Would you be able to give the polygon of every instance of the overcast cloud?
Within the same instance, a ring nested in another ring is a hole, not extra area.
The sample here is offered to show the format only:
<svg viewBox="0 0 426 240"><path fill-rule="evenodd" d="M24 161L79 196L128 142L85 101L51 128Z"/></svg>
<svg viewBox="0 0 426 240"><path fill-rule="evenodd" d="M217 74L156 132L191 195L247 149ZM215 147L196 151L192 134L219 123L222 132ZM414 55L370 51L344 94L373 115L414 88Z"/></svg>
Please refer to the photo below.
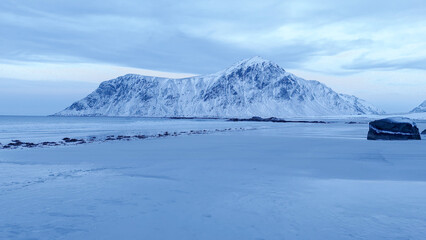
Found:
<svg viewBox="0 0 426 240"><path fill-rule="evenodd" d="M31 80L54 80L54 76L62 76L68 73L64 66L68 66L71 72L81 64L110 65L113 73L113 67L153 70L178 73L201 74L215 72L241 59L257 55L267 58L306 78L316 78L339 91L360 96L389 111L407 111L426 98L426 16L426 2L418 0L390 1L373 1L369 0L345 1L330 0L320 1L309 0L279 1L205 1L183 0L179 1L93 0L89 1L75 0L71 1L51 0L1 0L0 8L0 78ZM392 110L390 102L398 89L390 75L405 78L407 85L401 89L409 91L411 86L416 89L410 96L401 96L406 103ZM34 77L34 70L29 70L34 64L50 66L49 75ZM376 88L385 83L387 91L378 97L371 88ZM84 77L71 75L65 80L86 81ZM354 81L365 84L353 86ZM106 80L99 77L96 81Z"/></svg>

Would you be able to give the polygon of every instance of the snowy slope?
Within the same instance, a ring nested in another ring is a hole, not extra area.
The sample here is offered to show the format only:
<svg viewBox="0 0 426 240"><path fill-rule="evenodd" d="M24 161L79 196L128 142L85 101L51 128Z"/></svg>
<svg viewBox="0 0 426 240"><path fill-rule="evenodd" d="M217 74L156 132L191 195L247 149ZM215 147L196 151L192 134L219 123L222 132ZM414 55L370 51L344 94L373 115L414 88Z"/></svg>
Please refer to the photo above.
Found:
<svg viewBox="0 0 426 240"><path fill-rule="evenodd" d="M411 111L409 112L412 113L419 113L426 112L426 99L424 102L417 107L415 108Z"/></svg>
<svg viewBox="0 0 426 240"><path fill-rule="evenodd" d="M356 97L337 93L318 81L308 81L287 72L276 64L258 57L254 57L239 62L227 69L214 74L181 79L169 79L129 74L100 84L99 88L85 98L56 114L66 116L103 115L108 116L131 116L164 117L180 116L191 117L240 117L259 116L266 117L273 116L277 117L300 116L368 114L378 114L383 112L373 106Z"/></svg>

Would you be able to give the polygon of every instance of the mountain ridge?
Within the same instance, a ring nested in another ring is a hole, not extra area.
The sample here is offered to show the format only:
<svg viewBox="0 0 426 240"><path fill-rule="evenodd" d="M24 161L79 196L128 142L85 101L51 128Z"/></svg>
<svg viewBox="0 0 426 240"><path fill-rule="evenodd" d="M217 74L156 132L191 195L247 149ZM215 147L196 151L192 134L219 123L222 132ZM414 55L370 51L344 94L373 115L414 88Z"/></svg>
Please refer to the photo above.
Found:
<svg viewBox="0 0 426 240"><path fill-rule="evenodd" d="M426 99L425 101L421 103L421 104L410 111L410 113L419 113L426 112Z"/></svg>
<svg viewBox="0 0 426 240"><path fill-rule="evenodd" d="M66 116L133 116L156 117L249 117L253 116L270 117L306 116L327 115L378 114L383 112L363 100L351 95L337 93L325 85L315 80L306 80L287 72L277 64L259 57L255 57L242 60L219 72L212 74L176 79L145 76L134 74L127 74L108 81L102 82L94 92L55 115Z"/></svg>

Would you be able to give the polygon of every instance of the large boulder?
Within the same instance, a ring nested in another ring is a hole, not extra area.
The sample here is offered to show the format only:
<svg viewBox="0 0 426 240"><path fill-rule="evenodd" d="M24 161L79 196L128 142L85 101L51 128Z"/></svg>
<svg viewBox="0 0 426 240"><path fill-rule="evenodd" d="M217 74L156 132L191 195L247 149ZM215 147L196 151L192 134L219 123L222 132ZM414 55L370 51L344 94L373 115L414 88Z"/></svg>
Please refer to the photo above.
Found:
<svg viewBox="0 0 426 240"><path fill-rule="evenodd" d="M426 135L426 129L421 132L422 135Z"/></svg>
<svg viewBox="0 0 426 240"><path fill-rule="evenodd" d="M369 140L421 140L420 134L415 122L408 118L396 117L392 117L394 118L389 118L377 120L373 121L369 123L369 130L367 138Z"/></svg>

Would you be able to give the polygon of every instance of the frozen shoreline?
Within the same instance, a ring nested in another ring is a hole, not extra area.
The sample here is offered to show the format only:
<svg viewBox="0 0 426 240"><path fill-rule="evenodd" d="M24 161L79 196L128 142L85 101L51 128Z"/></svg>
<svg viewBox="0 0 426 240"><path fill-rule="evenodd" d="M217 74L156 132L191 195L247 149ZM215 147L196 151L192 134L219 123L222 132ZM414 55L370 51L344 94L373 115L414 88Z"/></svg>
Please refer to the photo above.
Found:
<svg viewBox="0 0 426 240"><path fill-rule="evenodd" d="M20 149L0 152L0 239L295 239L422 239L426 234L426 161L426 141L366 141L368 124L349 124L338 122L332 124L288 123L284 124L256 123L258 128L252 131L236 131L163 138L152 138L145 141L113 141L100 144L87 144L65 147ZM253 127L252 123L243 122L239 127ZM421 129L426 128L425 122L419 122ZM212 128L223 122L213 121ZM202 121L201 127L210 124Z"/></svg>
<svg viewBox="0 0 426 240"><path fill-rule="evenodd" d="M236 131L269 128L277 128L276 124L368 124L369 121L379 118L379 116L344 116L340 118L333 117L291 118L282 119L274 118L255 118L246 119L238 118L226 119L176 118L102 117L31 117L7 116L0 116L0 151L3 149L9 149L43 147L64 146L112 141L117 140L129 140L171 136L178 136L184 134L204 134L225 131ZM421 126L426 120L418 120Z"/></svg>
<svg viewBox="0 0 426 240"><path fill-rule="evenodd" d="M104 137L89 136L82 138L70 138L66 137L59 141L55 142L49 141L36 143L30 142L23 142L20 140L12 140L10 143L3 145L0 142L0 149L4 149L8 150L26 148L54 147L59 146L69 146L85 144L94 143L103 143L113 141L126 141L157 138L171 137L175 137L185 135L191 135L210 134L218 132L241 131L252 130L256 130L253 128L241 128L231 128L208 130L193 130L176 132L169 132L167 131L156 134L146 135L142 134L134 135L108 135Z"/></svg>

